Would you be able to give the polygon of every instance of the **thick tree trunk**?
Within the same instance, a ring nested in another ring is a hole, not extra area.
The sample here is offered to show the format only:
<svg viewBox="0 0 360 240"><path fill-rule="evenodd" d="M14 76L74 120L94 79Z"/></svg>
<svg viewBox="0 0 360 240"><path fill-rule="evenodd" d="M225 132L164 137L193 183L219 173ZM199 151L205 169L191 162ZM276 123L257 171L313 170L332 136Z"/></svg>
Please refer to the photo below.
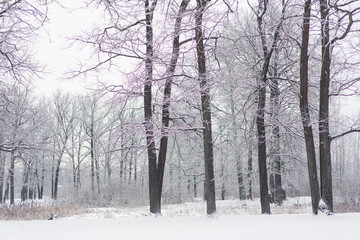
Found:
<svg viewBox="0 0 360 240"><path fill-rule="evenodd" d="M331 155L331 144L329 128L329 96L330 74L330 66L331 60L330 55L330 51L329 22L329 8L327 0L320 0L321 26L322 60L321 70L320 87L319 118L319 146L320 168L320 177L321 193L321 197L327 206L329 211L333 212L332 178Z"/></svg>
<svg viewBox="0 0 360 240"><path fill-rule="evenodd" d="M203 128L203 141L204 147L205 169L205 186L207 198L207 214L210 215L216 212L215 191L214 167L213 164L213 148L212 131L212 127L210 103L210 88L207 75L206 66L205 50L203 40L202 23L203 13L205 9L207 1L205 0L197 0L197 5L195 17L195 35L197 54L198 72L199 76L201 99L201 104Z"/></svg>
<svg viewBox="0 0 360 240"><path fill-rule="evenodd" d="M256 121L257 128L258 146L258 156L259 174L260 192L261 210L263 214L270 214L270 203L268 187L268 182L266 154L266 145L265 130L264 111L265 107L266 89L265 81L262 81L259 91L259 98L257 114Z"/></svg>
<svg viewBox="0 0 360 240"><path fill-rule="evenodd" d="M145 0L146 29L146 47L145 72L144 95L144 119L145 117L144 125L146 133L146 139L148 159L149 188L150 212L156 214L160 214L161 210L159 194L159 187L157 169L156 148L155 148L152 111L152 92L153 70L153 29L152 25L153 15L155 8L156 4L156 0L153 1L151 5L149 4L149 0Z"/></svg>
<svg viewBox="0 0 360 240"><path fill-rule="evenodd" d="M311 6L311 0L307 0L305 3L303 21L302 40L300 60L300 108L306 147L307 159L308 171L312 205L312 210L315 215L318 213L318 209L320 197L319 192L319 186L317 173L316 160L316 156L313 133L312 126L309 109L308 98L308 55L309 33L310 26Z"/></svg>

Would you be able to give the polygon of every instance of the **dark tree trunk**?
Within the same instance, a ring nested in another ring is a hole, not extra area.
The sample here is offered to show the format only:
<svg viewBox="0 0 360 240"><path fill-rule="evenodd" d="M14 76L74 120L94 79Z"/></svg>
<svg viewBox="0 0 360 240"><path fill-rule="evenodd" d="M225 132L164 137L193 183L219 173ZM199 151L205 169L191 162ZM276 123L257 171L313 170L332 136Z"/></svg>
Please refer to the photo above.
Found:
<svg viewBox="0 0 360 240"><path fill-rule="evenodd" d="M265 105L266 89L265 82L263 82L260 87L259 92L259 99L256 122L257 126L258 146L258 158L260 185L260 197L262 213L270 214L270 203L268 187L267 163L266 160L266 147L265 130L264 111Z"/></svg>
<svg viewBox="0 0 360 240"><path fill-rule="evenodd" d="M45 174L45 160L44 153L42 157L41 173L41 178L39 190L39 195L38 193L39 199L43 199L44 186Z"/></svg>
<svg viewBox="0 0 360 240"><path fill-rule="evenodd" d="M59 179L60 167L62 160L63 155L65 150L66 145L65 143L61 151L56 163L55 172L53 188L54 189L53 194L53 199L56 200L58 196L58 185ZM66 144L67 140L67 138L65 141Z"/></svg>
<svg viewBox="0 0 360 240"><path fill-rule="evenodd" d="M169 109L170 111L171 96L171 92L173 80L173 76L175 72L179 55L180 47L179 39L180 37L181 24L183 15L190 1L191 0L183 0L180 5L180 6L175 23L174 30L173 46L172 50L172 54L169 67L166 72L167 76L165 84L163 99L162 112L162 118L161 133L160 146L157 169L158 169L159 195L161 201L162 188L163 184L163 180L166 158L168 142L168 132L170 116Z"/></svg>
<svg viewBox="0 0 360 240"><path fill-rule="evenodd" d="M133 149L130 149L130 155L129 166L128 173L129 171L128 181L130 185L132 178L132 174L133 168L132 170L133 164L134 154Z"/></svg>
<svg viewBox="0 0 360 240"><path fill-rule="evenodd" d="M247 199L253 199L252 189L252 185L253 169L253 152L252 145L249 145L248 148L248 169L247 167L248 172L247 176L248 188Z"/></svg>
<svg viewBox="0 0 360 240"><path fill-rule="evenodd" d="M259 0L259 11L257 19L258 28L260 35L262 46L264 59L260 76L258 104L256 119L257 130L258 146L258 161L259 167L260 189L260 197L261 203L262 213L266 214L270 214L270 202L268 188L267 161L266 151L265 122L265 109L266 97L267 75L273 51L276 48L280 33L280 30L283 22L285 10L285 6L283 6L281 19L275 30L272 44L270 49L268 49L266 41L266 35L263 29L263 17L266 11L268 2L263 0Z"/></svg>
<svg viewBox="0 0 360 240"><path fill-rule="evenodd" d="M121 148L120 157L120 170L119 175L120 173L120 179L123 179L124 171L124 162L126 162L126 158L125 141L125 134L123 125L121 123L120 129L121 127L121 135L120 139L121 143L120 144Z"/></svg>
<svg viewBox="0 0 360 240"><path fill-rule="evenodd" d="M90 149L91 167L91 189L94 194L95 192L95 161L94 138L94 134L93 123L91 123L90 130ZM93 119L90 120L93 121Z"/></svg>
<svg viewBox="0 0 360 240"><path fill-rule="evenodd" d="M207 75L206 66L205 50L203 40L204 38L202 28L202 23L203 13L205 9L207 2L206 0L197 0L197 5L195 17L195 35L197 54L198 72L199 76L201 99L201 107L203 127L203 141L204 147L205 169L205 186L207 198L207 214L210 215L216 212L215 185L214 173L213 158L213 147L211 119L210 98L210 88Z"/></svg>
<svg viewBox="0 0 360 240"><path fill-rule="evenodd" d="M135 158L134 161L134 181L136 184L137 180L137 167L138 169L137 164L138 166L137 159L137 149L135 148L134 151ZM135 146L134 144L133 147L136 147Z"/></svg>
<svg viewBox="0 0 360 240"><path fill-rule="evenodd" d="M28 191L29 183L28 178L29 180L30 163L26 163L26 164L23 175L23 186L21 192L21 201L24 201L28 199Z"/></svg>
<svg viewBox="0 0 360 240"><path fill-rule="evenodd" d="M320 0L321 26L322 59L321 71L320 86L319 118L319 146L320 168L320 174L321 196L327 207L330 212L333 212L332 178L331 157L331 144L329 128L329 95L330 73L330 65L331 61L330 56L330 51L329 22L329 8L327 0Z"/></svg>
<svg viewBox="0 0 360 240"><path fill-rule="evenodd" d="M225 176L225 163L224 159L222 159L221 164L220 176L221 182L221 200L225 200L226 191L226 187L225 185L226 181ZM223 150L221 150L221 158L224 158Z"/></svg>
<svg viewBox="0 0 360 240"><path fill-rule="evenodd" d="M61 161L59 158L57 161L55 172L54 182L54 186L53 199L55 200L57 199L58 191L58 185L59 179L60 167Z"/></svg>
<svg viewBox="0 0 360 240"><path fill-rule="evenodd" d="M196 200L197 196L197 177L195 174L193 177L193 189L194 197Z"/></svg>
<svg viewBox="0 0 360 240"><path fill-rule="evenodd" d="M145 117L144 125L146 133L146 138L148 158L149 189L150 208L150 212L156 214L161 213L160 201L159 196L159 187L157 169L156 148L155 148L152 111L152 92L153 70L153 29L152 25L153 15L156 5L156 0L152 1L151 5L149 4L149 0L145 0L146 29L146 51L145 68L144 99L144 119Z"/></svg>
<svg viewBox="0 0 360 240"><path fill-rule="evenodd" d="M5 167L5 163L6 157L5 159L5 154L1 153L0 154L0 204L4 203L3 202L3 197L4 183Z"/></svg>
<svg viewBox="0 0 360 240"><path fill-rule="evenodd" d="M9 171L10 183L9 181L10 187L10 204L13 205L14 205L15 193L15 185L14 178L15 172L14 174L15 168L15 155L14 151L11 152L10 163L10 167Z"/></svg>
<svg viewBox="0 0 360 240"><path fill-rule="evenodd" d="M179 38L182 17L190 0L183 0L180 5L179 11L176 19L174 31L173 50L170 65L166 72L167 76L165 84L163 100L161 134L159 156L158 161L156 158L155 146L153 129L152 106L152 93L151 93L153 77L153 30L152 25L153 15L157 2L156 0L152 1L151 6L148 0L146 0L145 3L146 25L146 58L145 62L146 74L146 78L144 86L144 107L145 125L147 144L149 167L149 184L150 206L150 212L155 213L161 213L161 197L167 150L168 140L169 116L170 100L173 77L176 67L180 49Z"/></svg>
<svg viewBox="0 0 360 240"><path fill-rule="evenodd" d="M311 5L311 0L307 0L305 3L303 21L302 40L300 60L300 107L305 141L307 157L308 172L312 204L312 208L313 214L318 214L318 209L320 197L319 192L319 186L317 173L316 160L316 156L313 133L312 126L309 109L308 98L308 55L309 33L310 27Z"/></svg>
<svg viewBox="0 0 360 240"><path fill-rule="evenodd" d="M52 157L51 172L51 198L54 199L54 190L55 174L55 142L54 140L53 152Z"/></svg>

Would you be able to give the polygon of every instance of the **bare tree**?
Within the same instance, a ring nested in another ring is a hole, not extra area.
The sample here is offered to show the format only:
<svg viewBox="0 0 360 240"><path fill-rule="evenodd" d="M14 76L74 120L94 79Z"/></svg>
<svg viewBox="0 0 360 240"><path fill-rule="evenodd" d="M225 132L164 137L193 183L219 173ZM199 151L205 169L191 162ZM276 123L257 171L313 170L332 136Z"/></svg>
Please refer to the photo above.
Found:
<svg viewBox="0 0 360 240"><path fill-rule="evenodd" d="M201 105L202 120L203 126L203 141L204 149L205 171L205 190L207 205L207 214L210 215L216 212L215 182L213 161L214 162L213 148L212 129L211 113L210 104L210 85L208 81L208 74L206 70L206 62L204 42L204 37L202 28L203 20L203 16L208 0L197 0L197 5L195 15L195 37L197 54L198 74L199 81L200 85Z"/></svg>
<svg viewBox="0 0 360 240"><path fill-rule="evenodd" d="M338 25L342 24L347 17L348 20L340 36L335 36L332 40L330 36L330 18L331 16L330 11L331 7L327 0L320 0L321 30L321 66L319 110L319 147L320 169L320 187L321 197L329 211L333 212L332 172L331 159L331 140L333 139L330 134L329 121L329 109L330 103L329 99L330 95L331 73L331 53L334 46L337 41L345 39L348 35L354 22L353 16L359 12L360 8L356 5L350 10L342 9L351 6L355 1L349 1L342 4L332 6L341 16L338 20ZM355 129L349 132L357 131Z"/></svg>
<svg viewBox="0 0 360 240"><path fill-rule="evenodd" d="M311 197L312 201L312 208L313 214L318 214L318 207L320 198L319 187L317 172L316 156L314 140L312 127L312 123L310 118L310 114L308 100L308 89L309 85L308 78L308 51L310 28L311 6L311 0L307 0L304 5L303 25L302 32L302 38L300 60L300 109L305 139L307 158L308 169L310 188Z"/></svg>
<svg viewBox="0 0 360 240"><path fill-rule="evenodd" d="M69 139L73 130L76 113L76 109L73 103L73 99L68 95L64 95L58 91L54 98L54 106L53 113L55 117L55 121L56 127L54 130L54 155L55 159L54 172L52 173L53 181L52 198L56 200L58 196L58 189L60 169L64 154L66 150Z"/></svg>
<svg viewBox="0 0 360 240"><path fill-rule="evenodd" d="M258 107L256 121L258 141L258 159L259 165L260 187L261 203L262 213L270 214L270 210L268 190L267 162L266 158L267 154L266 152L265 123L265 107L266 97L267 75L269 68L271 58L274 51L277 45L280 33L281 27L283 23L286 5L283 3L282 10L282 15L276 28L274 32L273 40L270 49L267 45L266 35L263 26L263 18L267 10L268 5L268 1L259 0L259 10L256 14L257 18L258 28L261 40L263 52L263 60L261 72L260 77L259 94L258 101Z"/></svg>
<svg viewBox="0 0 360 240"><path fill-rule="evenodd" d="M0 25L2 30L0 34L0 38L2 43L0 49L0 70L2 74L10 77L19 81L29 81L32 75L39 73L40 69L31 57L33 53L29 47L29 42L33 41L35 36L34 32L41 26L46 19L46 4L42 3L39 1L29 1L16 0L12 1L2 1L0 4Z"/></svg>

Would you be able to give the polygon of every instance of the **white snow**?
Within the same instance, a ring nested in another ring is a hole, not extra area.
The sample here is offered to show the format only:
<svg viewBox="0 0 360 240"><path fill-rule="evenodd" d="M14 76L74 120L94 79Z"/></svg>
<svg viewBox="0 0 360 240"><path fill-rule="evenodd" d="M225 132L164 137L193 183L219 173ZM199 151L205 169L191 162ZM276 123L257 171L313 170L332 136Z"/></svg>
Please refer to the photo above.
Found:
<svg viewBox="0 0 360 240"><path fill-rule="evenodd" d="M100 208L92 209L91 213L83 215L64 218L59 216L58 220L51 221L45 220L21 221L0 221L0 229L1 239L28 240L40 240L44 239L59 240L79 240L128 239L135 240L140 239L153 240L199 239L214 240L249 240L253 239L280 240L308 240L312 239L319 240L360 240L360 213L337 214L330 216L323 214L315 216L310 213L308 207L298 208L308 213L294 214L282 214L262 215L257 213L258 201L248 201L244 202L234 201L218 201L218 211L216 215L211 217L205 216L205 210L203 202L164 206L162 216L149 215L146 207L126 209L108 208ZM301 206L305 201L301 199L284 202L288 207ZM281 212L279 208L272 206L273 212Z"/></svg>

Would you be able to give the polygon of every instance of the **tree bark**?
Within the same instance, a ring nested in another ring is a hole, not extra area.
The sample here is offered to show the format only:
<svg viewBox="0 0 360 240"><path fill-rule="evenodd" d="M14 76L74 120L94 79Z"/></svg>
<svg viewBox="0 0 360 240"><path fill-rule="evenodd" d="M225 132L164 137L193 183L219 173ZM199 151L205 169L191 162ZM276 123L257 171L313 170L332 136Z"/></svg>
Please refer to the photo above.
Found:
<svg viewBox="0 0 360 240"><path fill-rule="evenodd" d="M60 167L62 160L63 155L66 147L66 144L64 144L57 160L56 164L54 180L53 189L53 199L56 200L58 195L58 185L59 179ZM67 138L66 137L65 143L67 142Z"/></svg>
<svg viewBox="0 0 360 240"><path fill-rule="evenodd" d="M146 135L146 139L148 159L149 188L150 212L156 214L160 214L161 212L159 195L159 187L157 171L157 164L155 143L154 136L152 110L152 92L153 70L153 28L152 26L153 14L156 6L157 0L152 1L152 3L150 6L149 0L145 0L146 29L146 47L145 72L144 95L144 124Z"/></svg>
<svg viewBox="0 0 360 240"><path fill-rule="evenodd" d="M318 212L318 209L320 197L319 192L319 186L317 173L316 160L316 156L313 133L312 126L309 109L308 98L308 55L309 33L310 28L311 6L311 0L306 0L304 8L301 51L300 60L300 109L302 121L306 147L307 159L308 170L310 189L312 204L312 211L315 216Z"/></svg>
<svg viewBox="0 0 360 240"><path fill-rule="evenodd" d="M15 192L15 185L14 178L15 172L14 174L15 168L15 152L13 151L11 152L10 163L10 167L9 171L10 183L9 181L10 187L10 205L14 205Z"/></svg>
<svg viewBox="0 0 360 240"><path fill-rule="evenodd" d="M329 96L330 74L330 67L331 61L330 54L330 50L329 21L329 8L327 0L320 0L321 28L322 59L321 67L320 90L319 113L319 146L320 168L320 174L321 196L327 207L330 212L333 212L332 178L331 155L331 141L329 127Z"/></svg>
<svg viewBox="0 0 360 240"><path fill-rule="evenodd" d="M91 167L91 189L94 194L95 192L95 161L94 138L93 119L91 119L90 132L90 149Z"/></svg>
<svg viewBox="0 0 360 240"><path fill-rule="evenodd" d="M197 0L197 4L195 18L195 35L197 55L198 70L200 86L201 102L201 106L203 129L204 158L205 162L205 186L207 198L207 214L210 215L216 212L215 191L214 166L213 168L213 151L212 128L210 102L210 88L207 75L206 66L205 50L203 40L204 38L202 28L202 23L203 13L205 9L207 2L206 0Z"/></svg>
<svg viewBox="0 0 360 240"><path fill-rule="evenodd" d="M4 183L5 167L5 163L6 157L5 159L5 154L1 153L0 154L0 204L4 203L3 202L3 197Z"/></svg>

